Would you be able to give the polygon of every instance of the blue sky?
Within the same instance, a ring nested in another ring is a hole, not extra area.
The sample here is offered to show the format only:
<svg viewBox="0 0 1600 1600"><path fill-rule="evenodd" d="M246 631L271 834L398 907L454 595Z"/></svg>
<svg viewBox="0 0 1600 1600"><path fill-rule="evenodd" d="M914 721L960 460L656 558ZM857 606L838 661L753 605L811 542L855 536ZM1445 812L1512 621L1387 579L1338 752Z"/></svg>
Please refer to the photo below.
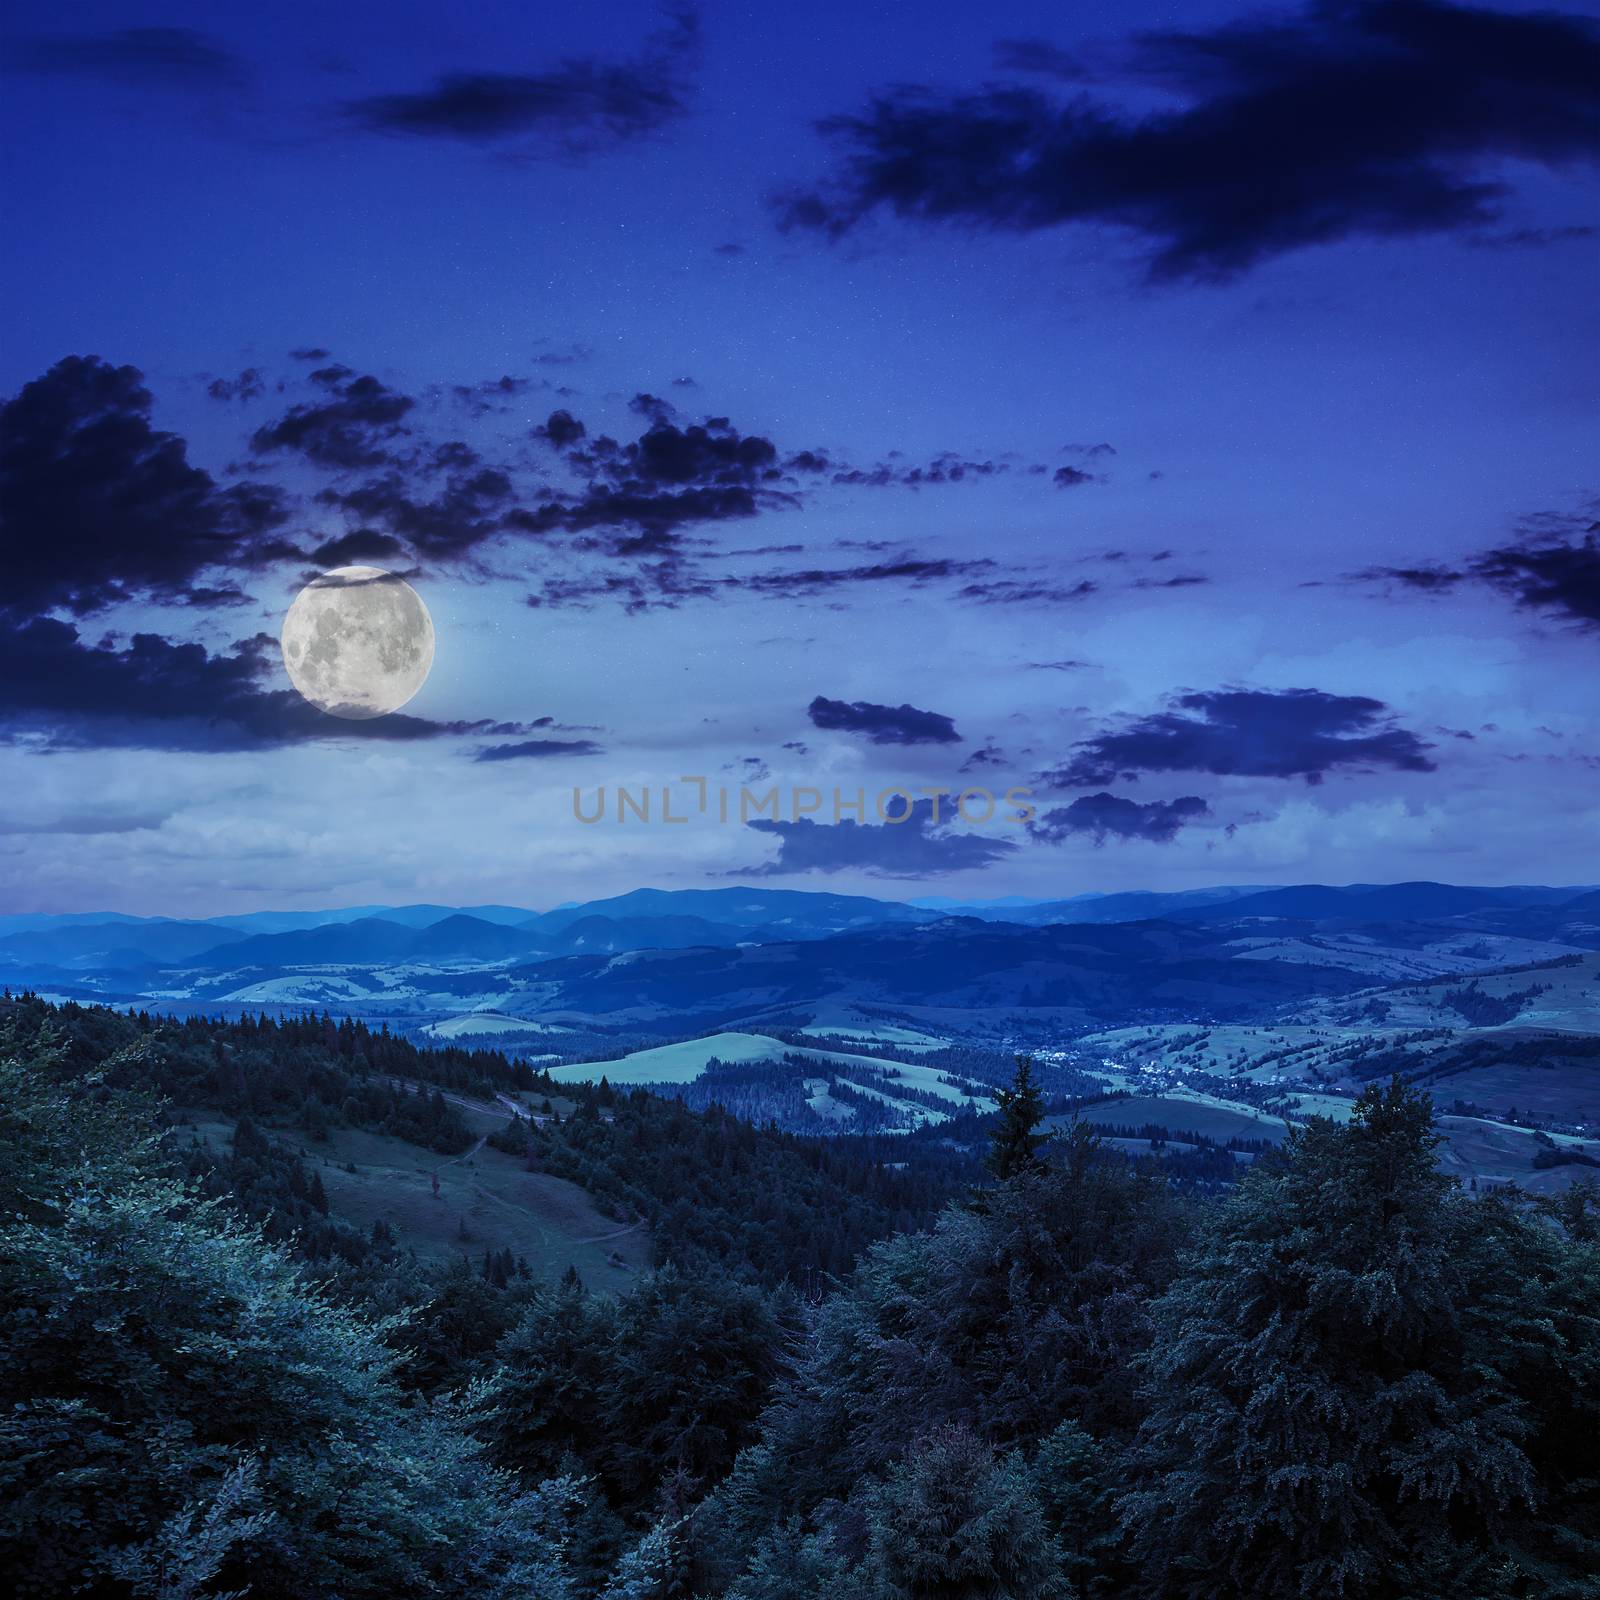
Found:
<svg viewBox="0 0 1600 1600"><path fill-rule="evenodd" d="M1227 6L1021 6L611 7L546 15L518 5L215 7L13 6L4 47L7 339L0 353L9 660L0 712L0 895L9 910L210 911L406 899L534 903L762 873L791 886L971 896L1289 880L1581 881L1597 835L1594 671L1600 642L1600 556L1595 553L1596 111L1583 64L1600 58L1594 11L1403 4L1263 12ZM309 573L360 551L413 577L438 630L436 670L401 722L360 735L295 703L269 642ZM1035 825L764 826L576 824L571 790L762 774L761 787L1030 786Z"/></svg>

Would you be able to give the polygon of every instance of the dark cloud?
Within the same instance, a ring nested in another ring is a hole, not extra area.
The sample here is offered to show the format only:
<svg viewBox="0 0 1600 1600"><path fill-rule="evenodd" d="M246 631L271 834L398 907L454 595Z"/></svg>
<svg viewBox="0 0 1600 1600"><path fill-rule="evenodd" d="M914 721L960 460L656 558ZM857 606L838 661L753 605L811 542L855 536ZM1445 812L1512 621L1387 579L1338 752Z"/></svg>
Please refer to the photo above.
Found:
<svg viewBox="0 0 1600 1600"><path fill-rule="evenodd" d="M19 627L0 629L0 724L10 736L40 735L53 750L85 746L166 749L237 750L326 738L410 741L454 734L513 734L524 730L520 725L479 722L440 723L398 713L362 721L340 720L324 714L292 690L266 687L281 671L277 641L265 634L237 642L228 654L211 654L198 643L178 643L150 634L136 634L127 645L85 643L73 625L51 618L36 618Z"/></svg>
<svg viewBox="0 0 1600 1600"><path fill-rule="evenodd" d="M723 580L727 586L763 595L793 598L823 593L836 588L893 583L903 583L913 588L932 582L992 570L995 564L986 558L964 561L943 558L927 559L906 559L846 567L763 573Z"/></svg>
<svg viewBox="0 0 1600 1600"><path fill-rule="evenodd" d="M836 117L821 125L843 154L831 189L788 194L781 203L784 224L841 234L880 208L910 219L1030 232L1076 222L1112 224L1142 237L1158 279L1223 279L1290 250L1345 238L1478 232L1496 217L1513 161L1559 167L1600 157L1592 84L1600 79L1600 31L1587 16L1549 11L1512 14L1425 0L1362 0L1312 6L1294 16L1251 17L1198 32L1148 33L1133 38L1116 65L1116 76L1179 101L1137 114L1082 94L1063 99L1033 86L998 86L955 97L912 88L886 91L857 114ZM1035 44L1013 60L1044 59Z"/></svg>
<svg viewBox="0 0 1600 1600"><path fill-rule="evenodd" d="M628 484L616 487L596 483L578 500L552 500L532 512L517 512L508 521L526 532L541 533L556 529L579 532L597 529L631 528L633 532L616 538L611 547L615 556L654 556L670 550L681 527L754 517L761 503L753 490L740 486L696 486L679 491L653 490L644 485Z"/></svg>
<svg viewBox="0 0 1600 1600"><path fill-rule="evenodd" d="M374 376L358 376L341 366L314 371L310 377L330 393L327 400L298 404L275 422L262 427L252 436L251 449L259 455L283 450L301 454L322 467L345 470L378 466L394 460L392 444L406 432L402 424L415 405L413 398L393 391Z"/></svg>
<svg viewBox="0 0 1600 1600"><path fill-rule="evenodd" d="M325 542L311 551L310 560L319 567L334 567L391 560L404 555L404 547L398 539L373 529L363 528Z"/></svg>
<svg viewBox="0 0 1600 1600"><path fill-rule="evenodd" d="M299 553L274 535L288 517L281 495L262 484L219 486L209 473L189 463L183 438L152 427L152 399L138 370L89 357L67 357L0 407L0 546L4 575L0 606L29 614L62 606L83 613L138 594L182 598L197 574L220 565L255 566Z"/></svg>
<svg viewBox="0 0 1600 1600"><path fill-rule="evenodd" d="M451 474L440 491L429 498L412 488L400 474L394 472L347 490L328 488L318 492L318 503L339 508L365 523L379 523L417 552L440 559L459 559L506 528L516 503L511 480L503 470L475 465L465 471Z"/></svg>
<svg viewBox="0 0 1600 1600"><path fill-rule="evenodd" d="M579 464L621 486L739 485L748 487L778 479L777 451L769 439L755 435L741 435L724 416L682 428L658 418L637 441L622 445L603 435L572 457ZM637 395L634 402L649 402L654 397Z"/></svg>
<svg viewBox="0 0 1600 1600"><path fill-rule="evenodd" d="M535 508L520 507L505 518L507 529L537 534L559 530L581 533L597 530L632 529L611 539L610 554L622 557L658 557L672 553L677 531L687 525L750 518L763 508L795 504L794 496L779 486L782 475L772 441L756 435L741 435L724 416L682 428L645 408L646 413L659 416L638 439L624 444L606 434L583 440L582 424L563 412L555 413L540 433L558 447L566 440L565 458L574 472L588 477L588 483L577 495L550 495Z"/></svg>
<svg viewBox="0 0 1600 1600"><path fill-rule="evenodd" d="M677 413L671 403L655 395L645 392L638 392L630 399L628 409L635 414L644 416L656 423L668 423Z"/></svg>
<svg viewBox="0 0 1600 1600"><path fill-rule="evenodd" d="M1205 772L1220 775L1300 777L1314 784L1334 769L1432 771L1428 743L1394 723L1388 705L1369 697L1336 695L1312 689L1265 691L1225 689L1177 696L1170 711L1136 719L1120 730L1101 734L1079 744L1069 762L1045 779L1057 787L1087 787L1136 778L1140 772Z"/></svg>
<svg viewBox="0 0 1600 1600"><path fill-rule="evenodd" d="M1054 472L1052 481L1057 488L1071 488L1098 481L1095 475L1069 465L1063 465Z"/></svg>
<svg viewBox="0 0 1600 1600"><path fill-rule="evenodd" d="M625 570L586 574L573 578L547 578L539 590L526 595L526 604L535 609L590 609L602 603L618 605L628 614L637 615L650 611L675 609L688 600L710 598L721 592L718 581L706 579L684 563L668 556L654 561L632 565Z"/></svg>
<svg viewBox="0 0 1600 1600"><path fill-rule="evenodd" d="M479 417L507 410L510 402L524 395L532 386L532 380L506 374L497 379L486 380L475 384L452 384L450 391L453 398L473 417Z"/></svg>
<svg viewBox="0 0 1600 1600"><path fill-rule="evenodd" d="M573 344L561 349L543 351L536 354L533 358L535 364L543 366L567 366L585 363L594 357L592 347L582 344Z"/></svg>
<svg viewBox="0 0 1600 1600"><path fill-rule="evenodd" d="M199 32L183 28L145 27L91 35L58 35L13 41L8 44L6 71L84 77L171 87L207 88L239 84L248 76L241 62L230 52Z"/></svg>
<svg viewBox="0 0 1600 1600"><path fill-rule="evenodd" d="M194 581L205 566L259 566L278 559L327 566L363 560L473 562L493 539L569 535L585 569L546 577L528 601L536 607L618 605L633 613L736 593L783 600L886 585L913 587L962 579L967 598L988 601L1061 598L1048 584L1004 579L995 561L917 557L885 541L855 543L877 557L846 566L712 574L710 546L683 537L693 527L743 520L801 503L796 474L822 479L835 469L819 451L783 457L770 437L737 429L727 417L678 421L659 398L640 393L632 404L645 426L631 441L591 434L572 412L557 409L533 435L553 448L564 482L524 458L492 463L464 439L429 439L418 400L343 364L317 345L294 352L300 359L324 361L304 375L315 392L254 431L249 444L257 460L290 453L338 475L312 496L316 505L342 512L349 524L308 551L273 533L287 521L287 499L259 479L224 489L184 460L182 441L149 426L150 398L133 369L111 369L96 361L69 361L17 397L7 412L20 442L13 456L20 479L37 478L52 453L64 457L49 479L15 494L14 568L26 576L30 558L58 563L65 576L43 585L33 609L69 603L82 610L144 592L193 603L239 603L237 582ZM429 396L493 410L523 396L529 382L509 374L484 383L443 387ZM927 465L894 468L903 484L946 482L993 465L946 453ZM218 399L250 398L267 387L258 368L211 385ZM57 535L81 525L83 537L105 545L92 561ZM803 554L802 546L763 547L766 553ZM49 534L24 538L24 523ZM91 459L115 446L115 460ZM164 570L141 574L141 560Z"/></svg>
<svg viewBox="0 0 1600 1600"><path fill-rule="evenodd" d="M211 398L221 401L248 401L259 397L265 393L265 381L260 370L254 367L245 369L233 380L219 378L211 381L207 386L207 393Z"/></svg>
<svg viewBox="0 0 1600 1600"><path fill-rule="evenodd" d="M1486 552L1472 563L1472 575L1515 602L1519 607L1544 613L1587 629L1600 629L1600 523L1594 523L1580 539L1566 540L1532 538Z"/></svg>
<svg viewBox="0 0 1600 1600"><path fill-rule="evenodd" d="M776 860L740 870L729 876L771 876L856 869L881 877L914 879L983 868L1015 852L1017 845L1012 841L950 831L934 824L934 800L913 800L908 811L903 804L895 805L891 814L901 819L873 824L846 819L833 823L819 823L805 816L791 822L759 818L746 824L749 829L778 838L780 849ZM869 797L865 803L870 813L873 802Z"/></svg>
<svg viewBox="0 0 1600 1600"><path fill-rule="evenodd" d="M619 572L589 573L574 579L550 578L527 602L534 607L589 607L604 601L620 601L629 612L674 608L690 599L713 599L743 593L770 600L796 600L854 588L901 584L914 591L936 581L993 571L996 564L992 560L906 559L839 568L785 570L717 576L676 554L669 553ZM768 547L722 552L724 558L801 553L803 545Z"/></svg>
<svg viewBox="0 0 1600 1600"><path fill-rule="evenodd" d="M1061 583L1040 579L1001 579L967 584L958 593L957 597L985 605L1068 604L1085 599L1097 592L1100 586L1089 580Z"/></svg>
<svg viewBox="0 0 1600 1600"><path fill-rule="evenodd" d="M184 606L200 609L212 609L250 605L255 603L249 595L235 585L229 584L213 585L191 585L168 596Z"/></svg>
<svg viewBox="0 0 1600 1600"><path fill-rule="evenodd" d="M832 471L830 481L837 486L917 488L926 485L939 485L1006 475L1015 470L1043 473L1044 467L1016 468L1011 462L965 457L955 451L943 451L925 464L911 465L895 462L881 463L869 468L839 468ZM785 463L791 470L820 472L829 470L828 459L821 452L803 451Z"/></svg>
<svg viewBox="0 0 1600 1600"><path fill-rule="evenodd" d="M1371 567L1350 575L1352 581L1391 584L1428 593L1445 593L1467 580L1467 573L1440 565L1419 565L1406 567Z"/></svg>
<svg viewBox="0 0 1600 1600"><path fill-rule="evenodd" d="M490 746L479 749L474 757L476 762L499 762L511 760L540 759L593 755L603 753L601 746L587 739L577 740L538 739Z"/></svg>
<svg viewBox="0 0 1600 1600"><path fill-rule="evenodd" d="M1212 580L1202 575L1192 574L1180 574L1169 578L1157 578L1143 577L1133 580L1129 587L1136 589L1178 589L1206 585Z"/></svg>
<svg viewBox="0 0 1600 1600"><path fill-rule="evenodd" d="M291 359L300 361L315 362L325 361L331 353L328 349L318 346L305 346L295 348L289 352Z"/></svg>
<svg viewBox="0 0 1600 1600"><path fill-rule="evenodd" d="M534 430L535 436L546 440L558 450L565 449L583 439L587 431L584 423L576 419L566 409L558 409L552 413L545 424Z"/></svg>
<svg viewBox="0 0 1600 1600"><path fill-rule="evenodd" d="M1079 798L1068 806L1044 813L1029 829L1034 838L1054 844L1076 835L1090 835L1098 846L1111 838L1171 843L1188 823L1211 813L1206 802L1195 795L1144 804L1103 792Z"/></svg>
<svg viewBox="0 0 1600 1600"><path fill-rule="evenodd" d="M421 92L374 96L350 102L345 109L352 122L371 131L487 145L517 141L520 148L573 155L590 153L650 135L686 114L689 98L687 72L698 36L698 18L688 9L677 11L668 27L648 39L633 59L572 58L537 73L490 71L447 73Z"/></svg>
<svg viewBox="0 0 1600 1600"><path fill-rule="evenodd" d="M819 695L807 707L810 720L819 729L861 734L874 744L885 745L942 744L962 742L951 717L905 704L895 707L868 702L846 702L829 699Z"/></svg>
<svg viewBox="0 0 1600 1600"><path fill-rule="evenodd" d="M1524 518L1514 539L1457 564L1426 563L1368 568L1348 575L1347 582L1376 583L1427 594L1451 593L1469 585L1487 587L1522 608L1575 624L1585 630L1600 628L1600 521L1591 520L1592 512L1585 514L1545 513Z"/></svg>

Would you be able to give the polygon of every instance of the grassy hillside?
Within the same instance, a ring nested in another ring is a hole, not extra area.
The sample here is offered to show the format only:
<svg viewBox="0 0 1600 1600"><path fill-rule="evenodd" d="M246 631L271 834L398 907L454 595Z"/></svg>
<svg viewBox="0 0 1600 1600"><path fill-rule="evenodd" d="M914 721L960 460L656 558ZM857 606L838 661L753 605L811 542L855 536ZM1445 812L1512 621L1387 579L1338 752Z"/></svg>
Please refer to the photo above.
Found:
<svg viewBox="0 0 1600 1600"><path fill-rule="evenodd" d="M613 1293L650 1265L651 1245L648 1227L607 1216L577 1184L547 1174L527 1172L523 1161L481 1141L463 1156L443 1157L400 1139L360 1129L335 1129L325 1141L309 1141L292 1129L267 1127L266 1131L290 1144L322 1179L332 1215L369 1234L375 1222L388 1224L401 1248L414 1250L423 1263L442 1264L464 1257L475 1265L486 1249L494 1254L505 1248L527 1262L535 1278L552 1281L573 1265L589 1289ZM197 1136L218 1150L232 1141L234 1121L210 1115L193 1120ZM465 1110L462 1117L480 1138L503 1125L504 1119ZM439 1193L433 1194L433 1176L438 1175Z"/></svg>
<svg viewBox="0 0 1600 1600"><path fill-rule="evenodd" d="M1385 990L1382 996L1390 1025L1398 1027L1460 1026L1465 1022L1479 1029L1530 1027L1584 1033L1600 1033L1600 952L1570 959L1567 964L1524 967L1477 975L1468 980L1446 979ZM1473 1019L1471 1001L1463 998L1475 992L1509 1009L1510 1014ZM1338 1009L1326 1001L1318 1009Z"/></svg>

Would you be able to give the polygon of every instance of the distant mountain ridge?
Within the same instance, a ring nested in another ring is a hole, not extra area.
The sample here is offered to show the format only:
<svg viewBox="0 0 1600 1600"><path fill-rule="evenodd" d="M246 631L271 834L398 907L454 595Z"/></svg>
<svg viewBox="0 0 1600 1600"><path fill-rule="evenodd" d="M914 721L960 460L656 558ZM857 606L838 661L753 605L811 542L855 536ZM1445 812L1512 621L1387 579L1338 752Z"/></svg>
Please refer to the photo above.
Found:
<svg viewBox="0 0 1600 1600"><path fill-rule="evenodd" d="M185 919L83 914L0 916L0 972L45 969L110 971L194 965L206 968L400 962L484 962L648 950L722 949L738 945L802 942L879 928L924 926L955 916L967 921L1032 928L1160 922L1249 926L1298 921L1357 923L1458 921L1463 928L1556 939L1600 913L1600 889L1583 886L1466 886L1422 881L1398 884L1294 885L1265 889L1231 886L1171 892L1134 891L1061 900L914 903L819 891L744 886L672 890L648 888L543 912L499 904L460 908L424 903Z"/></svg>

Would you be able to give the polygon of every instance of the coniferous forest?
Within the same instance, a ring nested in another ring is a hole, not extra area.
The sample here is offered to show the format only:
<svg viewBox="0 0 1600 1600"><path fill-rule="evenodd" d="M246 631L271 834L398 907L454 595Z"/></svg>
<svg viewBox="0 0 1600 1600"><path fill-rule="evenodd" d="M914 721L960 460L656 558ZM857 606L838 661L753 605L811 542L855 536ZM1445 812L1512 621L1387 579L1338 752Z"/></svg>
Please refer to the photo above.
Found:
<svg viewBox="0 0 1600 1600"><path fill-rule="evenodd" d="M614 1294L489 1253L445 1266L420 1262L381 1222L361 1233L332 1214L311 1150L319 1127L380 1127L436 1152L460 1149L466 1136L446 1094L543 1087L529 1069L484 1052L429 1052L329 1019L182 1023L20 998L0 1017L2 1560L20 1596L395 1596L783 1600L1092 1596L1575 1599L1600 1593L1600 1203L1591 1184L1534 1203L1514 1190L1473 1196L1436 1170L1429 1101L1399 1081L1371 1084L1346 1125L1314 1119L1227 1186L1184 1185L1116 1152L1078 1122L1047 1138L1027 1062L984 1128L981 1160L929 1142L889 1168L868 1141L810 1142L655 1098L594 1088L545 1128L510 1122L496 1138L651 1222L655 1267ZM202 1105L235 1119L225 1148L197 1143L179 1108Z"/></svg>

